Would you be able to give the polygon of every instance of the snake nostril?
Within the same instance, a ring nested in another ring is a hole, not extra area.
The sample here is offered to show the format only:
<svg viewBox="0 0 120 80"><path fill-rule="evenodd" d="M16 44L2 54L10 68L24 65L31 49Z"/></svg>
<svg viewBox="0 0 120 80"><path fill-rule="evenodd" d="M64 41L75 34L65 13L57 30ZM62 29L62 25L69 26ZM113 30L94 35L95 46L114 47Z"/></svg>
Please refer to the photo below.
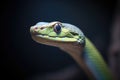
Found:
<svg viewBox="0 0 120 80"><path fill-rule="evenodd" d="M35 30L39 28L37 27L34 28Z"/></svg>
<svg viewBox="0 0 120 80"><path fill-rule="evenodd" d="M34 32L35 34L38 29L38 27L34 27L34 26L30 28L30 32L34 34Z"/></svg>

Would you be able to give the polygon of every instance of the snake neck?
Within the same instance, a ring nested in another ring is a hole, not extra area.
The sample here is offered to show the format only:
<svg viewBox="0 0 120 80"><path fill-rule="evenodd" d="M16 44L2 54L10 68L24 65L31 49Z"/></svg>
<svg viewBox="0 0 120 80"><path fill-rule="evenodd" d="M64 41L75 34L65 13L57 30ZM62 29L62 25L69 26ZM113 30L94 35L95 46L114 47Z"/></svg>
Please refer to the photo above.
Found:
<svg viewBox="0 0 120 80"><path fill-rule="evenodd" d="M83 70L89 78L95 80L95 79L92 73L89 69L83 57L82 56L82 52L83 54L84 47L80 47L80 45L68 44L67 45L63 45L59 47L60 49L68 53L76 62Z"/></svg>

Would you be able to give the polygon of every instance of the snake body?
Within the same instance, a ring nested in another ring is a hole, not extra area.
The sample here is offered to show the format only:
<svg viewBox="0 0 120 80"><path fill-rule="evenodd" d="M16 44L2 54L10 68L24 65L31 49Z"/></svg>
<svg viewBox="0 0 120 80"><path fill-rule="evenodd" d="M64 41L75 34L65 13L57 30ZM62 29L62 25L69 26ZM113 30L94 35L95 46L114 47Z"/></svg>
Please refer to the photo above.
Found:
<svg viewBox="0 0 120 80"><path fill-rule="evenodd" d="M41 43L43 44L57 47L66 52L74 58L74 59L78 64L86 73L90 79L101 80L111 80L113 79L111 74L109 70L107 65L104 60L100 54L100 53L89 39L85 36L84 35L82 31L77 27L71 24L58 22L59 21L54 21L56 22L49 22L51 23L45 22L40 22L30 28L30 32L33 39L34 40L39 43Z"/></svg>
<svg viewBox="0 0 120 80"><path fill-rule="evenodd" d="M86 44L84 52L85 52L84 55L84 59L87 65L92 72L94 76L95 76L97 80L112 80L112 76L107 66L107 65L100 54L100 53L96 48L91 42L89 39L86 39Z"/></svg>

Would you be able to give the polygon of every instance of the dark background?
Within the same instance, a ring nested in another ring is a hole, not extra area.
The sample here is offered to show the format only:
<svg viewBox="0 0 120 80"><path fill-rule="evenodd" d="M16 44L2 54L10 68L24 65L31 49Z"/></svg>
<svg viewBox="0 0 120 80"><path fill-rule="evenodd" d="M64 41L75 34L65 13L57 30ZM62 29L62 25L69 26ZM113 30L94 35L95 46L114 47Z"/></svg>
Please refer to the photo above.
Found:
<svg viewBox="0 0 120 80"><path fill-rule="evenodd" d="M57 48L47 46L34 42L31 38L29 30L30 26L34 25L38 22L42 21L49 22L54 21L58 21L70 23L75 25L79 27L84 33L87 36L91 39L96 46L101 52L105 60L107 61L107 50L109 45L110 29L112 23L112 19L113 19L116 2L115 0L81 0L77 1L73 0L65 0L67 1L61 0L60 1L54 0L12 0L8 1L5 1L0 4L2 4L1 15L1 23L2 21L1 30L1 38L2 40L1 51L3 51L2 64L2 70L3 78L8 78L14 80L22 80L30 76L36 75L37 74L41 75L47 72L52 72L73 64L77 65L71 57L62 51Z"/></svg>

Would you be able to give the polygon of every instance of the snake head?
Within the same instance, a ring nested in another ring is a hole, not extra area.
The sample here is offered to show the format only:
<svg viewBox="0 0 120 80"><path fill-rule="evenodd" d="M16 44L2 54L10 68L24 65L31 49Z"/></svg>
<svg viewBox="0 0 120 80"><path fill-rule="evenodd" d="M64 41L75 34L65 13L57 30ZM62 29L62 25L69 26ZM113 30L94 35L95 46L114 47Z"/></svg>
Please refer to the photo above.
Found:
<svg viewBox="0 0 120 80"><path fill-rule="evenodd" d="M64 23L62 23L58 21L53 21L55 22L46 23L48 22L40 22L30 28L30 31L32 36L34 40L40 43L44 43L48 45L49 42L49 45L52 41L52 44L56 42L59 43L68 43L66 42L73 43L82 44L82 46L85 42L85 38L84 35L80 29L79 29L75 26L70 24Z"/></svg>

